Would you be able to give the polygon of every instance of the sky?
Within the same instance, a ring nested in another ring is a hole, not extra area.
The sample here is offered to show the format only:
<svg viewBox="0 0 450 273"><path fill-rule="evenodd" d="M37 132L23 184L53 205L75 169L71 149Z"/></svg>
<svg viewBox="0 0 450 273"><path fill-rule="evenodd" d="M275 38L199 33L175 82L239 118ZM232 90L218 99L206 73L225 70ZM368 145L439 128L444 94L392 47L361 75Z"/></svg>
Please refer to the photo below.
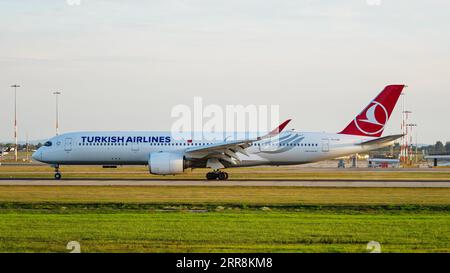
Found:
<svg viewBox="0 0 450 273"><path fill-rule="evenodd" d="M55 134L55 91L60 91L60 132L87 130L170 130L175 119L171 115L171 109L178 104L193 106L195 97L201 97L204 104L231 105L279 105L281 119L293 118L290 127L302 131L340 132L387 84L406 84L407 109L412 111L410 122L417 123L418 143L433 143L439 140L450 141L450 127L448 121L450 102L450 0L354 0L342 1L320 0L159 0L150 1L134 0L122 1L114 0L0 0L0 142L13 141L14 99L12 84L20 84L18 91L18 123L20 140L49 138ZM396 107L384 134L400 133L400 107Z"/></svg>

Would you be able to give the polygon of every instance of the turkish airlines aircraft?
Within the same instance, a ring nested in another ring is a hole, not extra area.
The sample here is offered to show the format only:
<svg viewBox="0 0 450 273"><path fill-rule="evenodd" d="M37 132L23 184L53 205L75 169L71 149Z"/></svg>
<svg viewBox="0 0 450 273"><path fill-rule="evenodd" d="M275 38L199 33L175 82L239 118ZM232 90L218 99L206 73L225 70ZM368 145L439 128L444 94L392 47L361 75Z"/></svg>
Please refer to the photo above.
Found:
<svg viewBox="0 0 450 273"><path fill-rule="evenodd" d="M210 168L214 170L205 174L208 180L224 180L228 179L228 174L221 170L226 168L265 165L291 165L309 163L367 151L391 145L403 135L393 135L380 137L405 85L389 85L373 100L340 133L329 133L282 131L291 120L287 120L274 130L267 134L257 138L229 141L208 141L174 140L169 132L123 132L119 131L103 132L78 132L62 134L54 137L49 140L32 155L33 159L50 164L55 168L55 179L61 179L59 165L148 165L150 174L168 175L181 173L188 168Z"/></svg>

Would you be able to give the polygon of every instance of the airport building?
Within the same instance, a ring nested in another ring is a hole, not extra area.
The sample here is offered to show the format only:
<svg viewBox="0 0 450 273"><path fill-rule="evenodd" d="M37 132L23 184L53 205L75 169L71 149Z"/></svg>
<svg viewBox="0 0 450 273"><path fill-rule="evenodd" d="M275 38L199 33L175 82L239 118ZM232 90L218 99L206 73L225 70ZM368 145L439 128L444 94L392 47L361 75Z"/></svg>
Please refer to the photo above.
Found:
<svg viewBox="0 0 450 273"><path fill-rule="evenodd" d="M450 153L445 153L447 154L431 154L424 157L427 160L428 166L432 167L445 166L450 166Z"/></svg>

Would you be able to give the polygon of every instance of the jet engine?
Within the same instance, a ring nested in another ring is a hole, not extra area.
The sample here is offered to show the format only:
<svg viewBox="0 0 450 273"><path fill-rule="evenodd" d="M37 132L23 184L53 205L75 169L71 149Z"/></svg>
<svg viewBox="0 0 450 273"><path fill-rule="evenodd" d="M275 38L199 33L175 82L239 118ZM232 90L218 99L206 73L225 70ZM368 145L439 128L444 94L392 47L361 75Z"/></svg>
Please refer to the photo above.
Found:
<svg viewBox="0 0 450 273"><path fill-rule="evenodd" d="M149 167L149 172L152 174L158 174L162 175L173 174L183 173L185 168L184 163L185 163L184 156L178 153L162 152L158 152L154 153L151 153L148 161Z"/></svg>

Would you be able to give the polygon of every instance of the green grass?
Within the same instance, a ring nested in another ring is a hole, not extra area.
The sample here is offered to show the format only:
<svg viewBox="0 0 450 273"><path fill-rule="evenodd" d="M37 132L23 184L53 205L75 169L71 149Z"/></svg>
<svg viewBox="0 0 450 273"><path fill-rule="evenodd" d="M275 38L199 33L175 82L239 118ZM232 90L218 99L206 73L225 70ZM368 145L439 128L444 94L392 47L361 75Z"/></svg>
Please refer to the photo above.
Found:
<svg viewBox="0 0 450 273"><path fill-rule="evenodd" d="M224 187L118 186L62 186L0 186L0 252L68 252L66 246L69 241L79 241L83 252L365 252L368 241L380 241L383 252L450 252L450 188L314 188L292 187Z"/></svg>
<svg viewBox="0 0 450 273"><path fill-rule="evenodd" d="M437 213L421 212L410 213L398 212L387 214L377 212L361 214L304 211L300 212L268 211L243 211L197 213L191 212L159 212L155 211L109 213L40 213L12 212L0 214L0 252L69 252L65 248L67 243L74 240L80 242L82 252L366 252L366 244L372 240L380 242L383 252L450 252L450 214L446 212Z"/></svg>

